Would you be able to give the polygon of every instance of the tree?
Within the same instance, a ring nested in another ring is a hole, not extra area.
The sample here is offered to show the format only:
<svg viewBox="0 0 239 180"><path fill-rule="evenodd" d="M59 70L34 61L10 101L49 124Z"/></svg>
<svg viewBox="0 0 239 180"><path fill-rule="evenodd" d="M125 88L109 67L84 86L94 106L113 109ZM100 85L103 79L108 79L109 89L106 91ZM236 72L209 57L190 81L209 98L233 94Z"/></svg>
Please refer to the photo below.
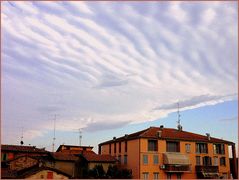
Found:
<svg viewBox="0 0 239 180"><path fill-rule="evenodd" d="M106 178L106 174L104 170L102 165L95 165L95 167L94 168L89 170L88 173L89 178L96 178L94 179L101 178Z"/></svg>
<svg viewBox="0 0 239 180"><path fill-rule="evenodd" d="M118 166L114 165L115 166L110 165L108 168L106 176L111 179L131 179L132 177L132 171L128 169L124 168L125 169L119 169Z"/></svg>

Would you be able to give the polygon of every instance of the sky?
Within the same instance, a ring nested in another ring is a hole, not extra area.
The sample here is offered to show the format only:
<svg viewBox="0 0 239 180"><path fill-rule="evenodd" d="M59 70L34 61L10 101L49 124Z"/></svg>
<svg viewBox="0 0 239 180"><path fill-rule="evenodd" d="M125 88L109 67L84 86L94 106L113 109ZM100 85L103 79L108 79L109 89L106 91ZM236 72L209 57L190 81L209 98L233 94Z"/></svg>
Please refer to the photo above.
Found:
<svg viewBox="0 0 239 180"><path fill-rule="evenodd" d="M2 89L1 140L3 144L20 144L22 134L24 143L44 147L51 151L55 116L56 114L56 148L61 144L79 144L79 137L78 128L82 130L82 145L92 145L96 151L98 144L113 137L135 132L153 126L165 125L165 127L176 128L177 114L177 103L179 102L182 126L184 130L202 134L210 132L212 136L235 142L238 141L238 28L237 2L89 2L41 2L1 2L2 7L1 16L2 49L1 76Z"/></svg>

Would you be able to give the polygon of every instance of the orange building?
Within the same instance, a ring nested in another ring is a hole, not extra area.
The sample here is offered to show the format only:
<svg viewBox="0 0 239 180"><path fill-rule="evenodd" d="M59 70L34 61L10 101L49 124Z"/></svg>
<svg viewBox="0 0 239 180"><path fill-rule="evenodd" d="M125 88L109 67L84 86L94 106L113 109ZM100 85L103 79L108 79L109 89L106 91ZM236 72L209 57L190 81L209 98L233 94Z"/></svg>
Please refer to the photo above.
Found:
<svg viewBox="0 0 239 180"><path fill-rule="evenodd" d="M126 134L125 136L118 138L114 137L113 140L107 141L99 144L99 154L109 154L116 157L120 162L122 166L132 170L133 178L140 179L174 179L219 178L230 178L231 174L237 179L235 143L211 137L209 133L206 136L184 131L180 127L179 129L165 128L161 126L159 127L153 127L131 134ZM232 153L234 161L234 167L232 173L230 170L228 146L232 146Z"/></svg>

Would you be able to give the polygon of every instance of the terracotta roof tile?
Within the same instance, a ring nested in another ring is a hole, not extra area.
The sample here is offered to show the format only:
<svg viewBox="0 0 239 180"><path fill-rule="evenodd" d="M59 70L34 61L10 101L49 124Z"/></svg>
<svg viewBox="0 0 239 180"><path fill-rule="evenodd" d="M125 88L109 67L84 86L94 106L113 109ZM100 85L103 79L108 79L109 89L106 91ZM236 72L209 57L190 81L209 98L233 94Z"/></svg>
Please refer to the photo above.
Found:
<svg viewBox="0 0 239 180"><path fill-rule="evenodd" d="M67 161L75 161L79 158L73 154L60 152L52 152L54 153L50 153L52 157L56 160Z"/></svg>
<svg viewBox="0 0 239 180"><path fill-rule="evenodd" d="M1 145L1 150L4 151L11 151L26 152L35 152L42 153L46 153L49 152L44 149L37 148L34 146L29 146L13 145Z"/></svg>
<svg viewBox="0 0 239 180"><path fill-rule="evenodd" d="M221 143L232 144L232 142L216 138L211 137L210 141L208 140L207 136L202 135L185 131L180 131L176 129L170 128L151 127L150 128L131 134L129 134L126 138L125 136L118 138L114 140L107 141L100 144L101 145L115 142L116 141L120 141L128 139L147 138L158 138L157 133L159 131L161 131L161 139L172 140L177 140L194 141L211 142L216 143Z"/></svg>
<svg viewBox="0 0 239 180"><path fill-rule="evenodd" d="M116 160L113 156L109 155L99 155L93 152L94 151L89 152L91 151L86 152L88 151L84 152L82 153L84 154L81 154L87 161L92 162L116 162Z"/></svg>

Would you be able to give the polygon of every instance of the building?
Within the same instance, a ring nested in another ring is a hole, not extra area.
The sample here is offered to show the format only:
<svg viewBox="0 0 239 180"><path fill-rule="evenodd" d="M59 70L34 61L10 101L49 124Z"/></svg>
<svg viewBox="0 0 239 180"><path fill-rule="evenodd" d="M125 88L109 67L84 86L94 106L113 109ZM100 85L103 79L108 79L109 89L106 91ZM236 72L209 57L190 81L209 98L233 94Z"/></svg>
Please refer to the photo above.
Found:
<svg viewBox="0 0 239 180"><path fill-rule="evenodd" d="M237 175L235 145L234 143L220 139L214 138L208 134L205 136L189 132L183 131L182 128L176 129L161 127L153 127L131 134L126 134L125 136L118 138L115 137L111 140L99 144L99 154L108 154L117 158L120 162L122 166L132 170L133 178L140 179L175 179L216 178L230 178L230 171L228 146L232 146L232 152L234 165L233 169L235 170L233 177L237 179Z"/></svg>
<svg viewBox="0 0 239 180"><path fill-rule="evenodd" d="M47 151L43 148L41 149L34 146L10 145L1 145L1 162L5 162L6 161L11 160L18 157L19 156L29 155L30 156L47 156L48 151Z"/></svg>
<svg viewBox="0 0 239 180"><path fill-rule="evenodd" d="M65 152L50 152L48 158L44 160L44 165L47 167L53 168L63 172L72 178L76 178L77 176L77 171L76 173L77 168L76 165L79 158L74 154L72 154Z"/></svg>
<svg viewBox="0 0 239 180"><path fill-rule="evenodd" d="M57 152L67 153L72 154L79 154L86 151L92 151L93 147L91 146L84 146L68 145L60 145L56 151Z"/></svg>
<svg viewBox="0 0 239 180"><path fill-rule="evenodd" d="M56 179L68 179L72 177L72 176L66 173L65 172L53 167L48 167L43 159L39 158L41 157L24 155L11 160L7 160L7 167L3 168L2 166L1 171L1 178L6 179Z"/></svg>
<svg viewBox="0 0 239 180"><path fill-rule="evenodd" d="M2 152L2 156L1 177L7 179L30 178L42 178L46 179L55 178L79 178L83 176L83 170L87 171L91 169L96 165L102 165L105 171L107 171L109 165L115 164L117 160L113 157L109 155L99 155L92 151L93 147L87 146L60 145L56 152L50 152L31 146L5 145L1 145Z"/></svg>
<svg viewBox="0 0 239 180"><path fill-rule="evenodd" d="M97 165L102 165L104 171L107 172L108 168L110 165L112 166L116 164L117 162L117 161L113 156L109 155L102 155L96 154L96 153L92 151L87 151L89 152L84 152L79 155L79 163L77 167L79 167L78 171L80 175L78 176L81 178L86 178L86 172L87 172L92 169Z"/></svg>

